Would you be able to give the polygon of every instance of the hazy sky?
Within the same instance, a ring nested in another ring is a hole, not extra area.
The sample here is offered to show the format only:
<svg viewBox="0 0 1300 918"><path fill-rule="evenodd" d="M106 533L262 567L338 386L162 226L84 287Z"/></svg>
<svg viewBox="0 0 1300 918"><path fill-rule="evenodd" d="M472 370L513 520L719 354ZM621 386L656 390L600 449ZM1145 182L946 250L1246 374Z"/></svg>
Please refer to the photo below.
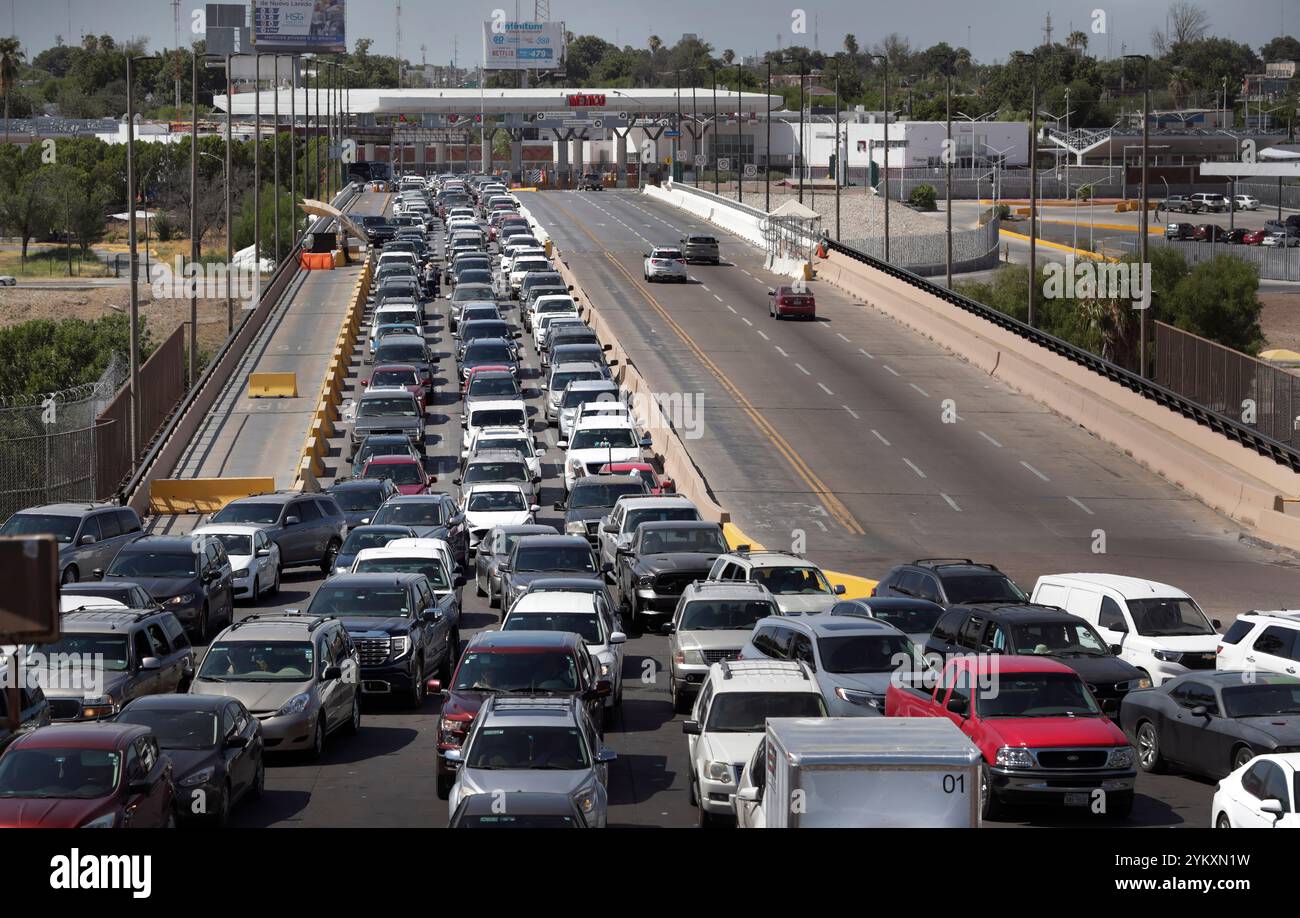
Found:
<svg viewBox="0 0 1300 918"><path fill-rule="evenodd" d="M733 48L740 56L777 47L798 44L838 51L845 33L853 32L864 49L892 31L904 35L916 49L942 41L970 47L977 60L1004 60L1010 50L1041 44L1046 14L1051 13L1054 39L1061 40L1073 28L1089 32L1089 52L1102 57L1120 55L1122 42L1130 52L1150 51L1150 29L1164 26L1167 5L1157 0L1028 0L800 0L800 6L774 0L551 0L551 16L578 34L596 34L620 45L644 46L649 34L657 34L670 46L684 33L694 33L718 49ZM152 50L175 46L171 0L0 0L0 32L16 33L31 55L54 44L56 35L76 43L84 33L147 37ZM403 0L401 21L403 57L419 63L423 44L428 64L445 64L452 59L455 38L461 66L475 63L481 55L482 21L502 7L510 18L529 18L534 4ZM1259 46L1281 33L1300 34L1300 4L1295 0L1202 0L1201 5L1211 16L1211 34ZM360 37L372 37L376 53L394 53L396 0L347 0L348 48ZM191 13L203 3L181 0L181 42L190 42ZM1106 34L1094 34L1090 27L1095 9L1106 13ZM806 34L792 33L794 9L806 11Z"/></svg>

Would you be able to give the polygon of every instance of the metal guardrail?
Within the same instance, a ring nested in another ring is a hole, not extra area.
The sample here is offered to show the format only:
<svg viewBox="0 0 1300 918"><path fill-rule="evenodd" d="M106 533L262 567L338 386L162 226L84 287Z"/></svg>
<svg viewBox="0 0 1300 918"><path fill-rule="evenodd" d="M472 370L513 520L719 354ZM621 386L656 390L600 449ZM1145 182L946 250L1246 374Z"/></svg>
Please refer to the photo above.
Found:
<svg viewBox="0 0 1300 918"><path fill-rule="evenodd" d="M118 503L125 505L148 478L159 455L168 443L177 427L206 388L247 325L259 310L246 310L244 317L231 333L159 431L147 453L141 460L135 472L117 494ZM267 285L263 300L270 298L276 306L299 269L299 254L303 247L300 240L290 251L276 269ZM341 211L360 193L350 184L343 188L331 203ZM307 232L319 231L331 221L321 216ZM251 336L246 343L251 345Z"/></svg>
<svg viewBox="0 0 1300 918"><path fill-rule="evenodd" d="M826 241L827 248L913 286L1066 358L1214 431L1296 472L1300 472L1300 450L1266 436L1236 420L1210 409L1070 343L1033 327L997 310L947 289L911 272L834 241Z"/></svg>

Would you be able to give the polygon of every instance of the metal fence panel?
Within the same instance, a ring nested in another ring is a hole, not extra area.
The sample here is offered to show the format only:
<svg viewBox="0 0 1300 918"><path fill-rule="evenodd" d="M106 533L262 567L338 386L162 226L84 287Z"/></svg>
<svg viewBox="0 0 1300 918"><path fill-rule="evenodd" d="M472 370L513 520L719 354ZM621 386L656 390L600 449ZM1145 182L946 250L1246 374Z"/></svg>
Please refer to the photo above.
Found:
<svg viewBox="0 0 1300 918"><path fill-rule="evenodd" d="M1174 248L1183 254L1190 265L1210 260L1219 255L1228 254L1256 265L1261 279L1278 280L1300 280L1300 247L1274 247L1174 240L1170 240L1155 235L1151 240Z"/></svg>

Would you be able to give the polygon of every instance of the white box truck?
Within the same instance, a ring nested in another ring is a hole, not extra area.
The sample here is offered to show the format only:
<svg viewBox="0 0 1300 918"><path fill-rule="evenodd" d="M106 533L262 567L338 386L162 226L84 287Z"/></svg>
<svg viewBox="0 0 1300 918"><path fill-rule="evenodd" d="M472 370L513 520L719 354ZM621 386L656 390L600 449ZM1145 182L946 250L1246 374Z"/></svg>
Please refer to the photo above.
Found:
<svg viewBox="0 0 1300 918"><path fill-rule="evenodd" d="M766 735L740 777L735 802L738 825L743 828L846 827L978 827L981 751L948 719L908 718L769 718L766 723Z"/></svg>

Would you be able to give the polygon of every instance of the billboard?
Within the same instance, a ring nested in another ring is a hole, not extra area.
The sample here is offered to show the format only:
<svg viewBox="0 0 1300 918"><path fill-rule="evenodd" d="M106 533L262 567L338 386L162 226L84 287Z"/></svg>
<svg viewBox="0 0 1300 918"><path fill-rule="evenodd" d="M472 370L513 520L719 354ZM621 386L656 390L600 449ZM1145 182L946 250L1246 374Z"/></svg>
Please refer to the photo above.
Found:
<svg viewBox="0 0 1300 918"><path fill-rule="evenodd" d="M346 53L345 18L346 0L258 0L254 8L254 42L257 52L271 52Z"/></svg>
<svg viewBox="0 0 1300 918"><path fill-rule="evenodd" d="M564 55L565 23L547 22L489 20L484 23L484 68L491 70L555 70L560 68Z"/></svg>

